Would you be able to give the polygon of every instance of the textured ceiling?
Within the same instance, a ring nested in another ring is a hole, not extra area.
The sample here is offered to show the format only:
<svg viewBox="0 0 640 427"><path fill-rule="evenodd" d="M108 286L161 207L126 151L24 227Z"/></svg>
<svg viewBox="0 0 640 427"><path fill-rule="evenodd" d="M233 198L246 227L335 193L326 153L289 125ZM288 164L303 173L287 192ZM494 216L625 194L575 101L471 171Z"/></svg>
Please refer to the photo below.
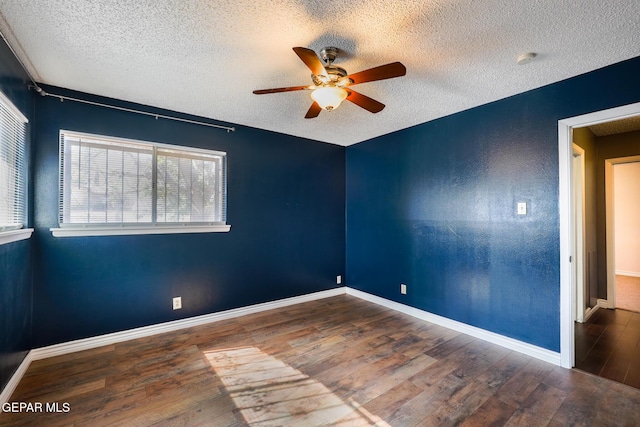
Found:
<svg viewBox="0 0 640 427"><path fill-rule="evenodd" d="M589 126L589 129L597 136L605 136L629 132L636 131L640 130L640 116L633 117L622 119L616 121L606 122L595 125Z"/></svg>
<svg viewBox="0 0 640 427"><path fill-rule="evenodd" d="M542 0L532 1L510 0L415 0L401 1L377 0L348 1L286 0L258 1L238 0L29 0L0 0L0 29L38 82L341 145L349 145L564 79L640 55L640 0ZM397 60L407 67L407 76L357 85L356 90L387 105L384 110L375 115L348 102L333 112L322 112L317 119L303 119L311 103L308 90L259 96L251 93L255 89L311 84L309 71L291 49L296 45L318 50L331 44L343 50L336 63L351 73ZM517 55L530 51L538 56L527 65L515 65Z"/></svg>

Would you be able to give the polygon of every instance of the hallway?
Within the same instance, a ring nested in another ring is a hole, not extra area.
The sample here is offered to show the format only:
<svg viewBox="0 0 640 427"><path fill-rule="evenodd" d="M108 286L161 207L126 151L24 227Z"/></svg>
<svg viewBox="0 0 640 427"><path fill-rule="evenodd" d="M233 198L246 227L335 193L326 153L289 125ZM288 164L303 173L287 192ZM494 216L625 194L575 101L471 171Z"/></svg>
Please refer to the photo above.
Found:
<svg viewBox="0 0 640 427"><path fill-rule="evenodd" d="M640 389L640 313L619 309L612 310L604 309L598 309L586 323L575 323L576 368L609 379Z"/></svg>
<svg viewBox="0 0 640 427"><path fill-rule="evenodd" d="M625 276L621 275L616 275L616 307L620 309L636 312L640 312L640 277Z"/></svg>

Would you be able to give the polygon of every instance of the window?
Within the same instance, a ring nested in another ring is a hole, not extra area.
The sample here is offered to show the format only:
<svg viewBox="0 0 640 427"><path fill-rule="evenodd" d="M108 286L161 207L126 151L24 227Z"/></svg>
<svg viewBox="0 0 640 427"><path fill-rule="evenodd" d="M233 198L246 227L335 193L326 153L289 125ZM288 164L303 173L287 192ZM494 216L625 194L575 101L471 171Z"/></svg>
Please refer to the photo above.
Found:
<svg viewBox="0 0 640 427"><path fill-rule="evenodd" d="M5 95L0 92L0 244L8 243L30 237L32 229L22 230L26 221L26 184L27 180L26 159L26 142L27 120Z"/></svg>
<svg viewBox="0 0 640 427"><path fill-rule="evenodd" d="M54 236L169 233L229 231L230 226L226 225L226 153L66 131L60 131L60 185L59 228L52 229Z"/></svg>

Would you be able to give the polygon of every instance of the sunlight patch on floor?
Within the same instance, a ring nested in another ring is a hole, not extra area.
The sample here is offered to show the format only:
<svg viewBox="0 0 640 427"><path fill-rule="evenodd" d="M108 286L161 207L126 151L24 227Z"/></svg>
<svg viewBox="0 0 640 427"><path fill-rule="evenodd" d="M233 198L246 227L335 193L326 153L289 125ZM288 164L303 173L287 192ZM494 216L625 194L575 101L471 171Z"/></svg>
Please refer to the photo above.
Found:
<svg viewBox="0 0 640 427"><path fill-rule="evenodd" d="M347 403L331 392L326 386L279 360L253 347L236 348L205 352L205 356L223 383L247 423L253 427L270 426L302 426L306 427L328 425L361 427L366 426L390 427L385 421L367 411L353 400Z"/></svg>

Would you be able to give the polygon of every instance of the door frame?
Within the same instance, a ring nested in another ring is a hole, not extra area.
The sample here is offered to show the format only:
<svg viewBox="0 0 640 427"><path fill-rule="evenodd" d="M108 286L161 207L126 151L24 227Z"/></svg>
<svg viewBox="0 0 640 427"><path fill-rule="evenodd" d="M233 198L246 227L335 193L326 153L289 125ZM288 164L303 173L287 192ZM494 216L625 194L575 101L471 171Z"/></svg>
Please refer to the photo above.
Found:
<svg viewBox="0 0 640 427"><path fill-rule="evenodd" d="M573 213L573 191L572 187L573 161L572 128L577 127L583 127L622 119L640 115L640 102L636 103L559 120L558 125L559 181L560 266L560 345L561 367L572 368L575 364L575 353L573 312L575 307L576 287L573 277L573 261L575 257L575 227Z"/></svg>
<svg viewBox="0 0 640 427"><path fill-rule="evenodd" d="M572 280L575 284L576 290L574 320L582 324L587 318L587 310L585 306L585 229L585 151L581 147L572 142L573 169L572 180L573 199L572 197L572 206L574 225L575 247L575 260Z"/></svg>
<svg viewBox="0 0 640 427"><path fill-rule="evenodd" d="M640 156L626 156L628 157L613 158L605 160L605 195L606 217L606 251L607 279L607 308L616 308L616 284L615 249L615 198L614 183L615 181L614 166L619 164L640 162Z"/></svg>

